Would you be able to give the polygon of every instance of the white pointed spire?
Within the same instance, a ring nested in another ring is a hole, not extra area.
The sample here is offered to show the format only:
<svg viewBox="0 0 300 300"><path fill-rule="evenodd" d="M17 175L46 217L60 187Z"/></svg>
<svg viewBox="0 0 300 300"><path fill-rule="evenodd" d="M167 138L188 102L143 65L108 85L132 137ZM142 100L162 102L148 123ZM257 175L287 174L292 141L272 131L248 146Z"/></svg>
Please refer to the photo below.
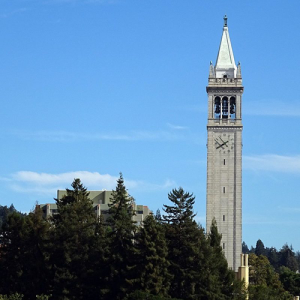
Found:
<svg viewBox="0 0 300 300"><path fill-rule="evenodd" d="M236 78L236 72L237 68L235 62L233 53L230 39L227 24L227 17L225 14L224 21L223 32L220 45L217 59L215 67L215 70L216 78L222 78L225 76L228 78Z"/></svg>

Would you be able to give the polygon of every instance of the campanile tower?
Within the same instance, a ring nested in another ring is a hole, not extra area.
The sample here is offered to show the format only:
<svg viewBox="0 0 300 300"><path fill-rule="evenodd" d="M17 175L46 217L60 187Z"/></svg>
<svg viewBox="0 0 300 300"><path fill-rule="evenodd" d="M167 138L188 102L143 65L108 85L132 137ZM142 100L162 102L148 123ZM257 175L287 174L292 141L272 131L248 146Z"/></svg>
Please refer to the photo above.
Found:
<svg viewBox="0 0 300 300"><path fill-rule="evenodd" d="M208 231L214 218L216 220L219 232L222 234L222 246L230 268L237 272L240 262L240 255L242 252L242 131L243 127L242 122L242 99L243 89L240 63L236 67L227 25L227 17L225 16L222 36L216 63L215 67L211 62L207 89L208 99L207 149L207 172L206 227Z"/></svg>

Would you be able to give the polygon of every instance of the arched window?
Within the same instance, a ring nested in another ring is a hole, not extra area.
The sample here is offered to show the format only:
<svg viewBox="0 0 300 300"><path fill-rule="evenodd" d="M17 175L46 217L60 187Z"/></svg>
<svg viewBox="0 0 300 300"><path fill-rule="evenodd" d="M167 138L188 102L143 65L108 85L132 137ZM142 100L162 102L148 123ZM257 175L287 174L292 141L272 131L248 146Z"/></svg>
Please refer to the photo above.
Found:
<svg viewBox="0 0 300 300"><path fill-rule="evenodd" d="M224 118L224 119L228 118L228 99L227 97L223 97L222 100L222 118Z"/></svg>
<svg viewBox="0 0 300 300"><path fill-rule="evenodd" d="M219 119L220 118L221 102L221 98L219 97L215 97L214 102L214 115L215 119Z"/></svg>
<svg viewBox="0 0 300 300"><path fill-rule="evenodd" d="M235 119L236 117L236 98L234 97L230 97L230 117L231 119Z"/></svg>

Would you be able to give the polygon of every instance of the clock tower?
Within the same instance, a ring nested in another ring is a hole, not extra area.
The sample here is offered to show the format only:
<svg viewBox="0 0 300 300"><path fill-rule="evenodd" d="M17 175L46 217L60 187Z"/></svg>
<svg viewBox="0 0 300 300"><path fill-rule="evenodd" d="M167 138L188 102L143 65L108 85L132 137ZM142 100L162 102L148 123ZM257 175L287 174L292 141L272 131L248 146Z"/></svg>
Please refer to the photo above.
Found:
<svg viewBox="0 0 300 300"><path fill-rule="evenodd" d="M215 67L211 61L207 89L208 99L207 149L207 170L206 227L208 232L214 218L216 221L218 229L222 236L221 246L227 259L229 268L237 271L240 264L240 255L242 252L242 131L243 127L242 122L242 99L243 89L240 62L236 67L227 25L227 17L225 16L222 36L216 63Z"/></svg>

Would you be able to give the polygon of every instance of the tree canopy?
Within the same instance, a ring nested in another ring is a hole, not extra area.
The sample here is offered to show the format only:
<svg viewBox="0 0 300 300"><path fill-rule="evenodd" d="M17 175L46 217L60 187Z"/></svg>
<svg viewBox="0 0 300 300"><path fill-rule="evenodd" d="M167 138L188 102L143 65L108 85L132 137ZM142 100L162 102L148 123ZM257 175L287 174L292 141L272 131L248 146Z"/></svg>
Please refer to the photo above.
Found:
<svg viewBox="0 0 300 300"><path fill-rule="evenodd" d="M187 300L198 299L209 300L213 299L224 300L230 299L243 300L247 297L242 282L236 281L233 271L229 270L221 245L221 236L214 220L207 234L195 220L194 204L195 198L192 193L186 192L183 188L173 189L168 195L168 202L163 205L163 214L158 210L155 217L151 214L138 225L132 220L135 213L134 201L127 190L121 173L110 200L109 209L109 216L105 222L97 215L87 189L79 179L75 179L63 198L56 199L57 213L50 218L44 218L43 211L38 207L26 216L15 211L13 206L2 209L3 223L0 234L2 241L0 249L0 299L38 299L42 300L57 299L76 299L123 300L148 299L157 300L176 299ZM291 295L299 293L299 275L294 271L298 268L299 254L295 254L292 247L285 245L278 251L274 248L266 248L260 240L255 247L250 250L250 277L249 300L271 299L278 300L291 299ZM249 249L244 242L243 249Z"/></svg>

